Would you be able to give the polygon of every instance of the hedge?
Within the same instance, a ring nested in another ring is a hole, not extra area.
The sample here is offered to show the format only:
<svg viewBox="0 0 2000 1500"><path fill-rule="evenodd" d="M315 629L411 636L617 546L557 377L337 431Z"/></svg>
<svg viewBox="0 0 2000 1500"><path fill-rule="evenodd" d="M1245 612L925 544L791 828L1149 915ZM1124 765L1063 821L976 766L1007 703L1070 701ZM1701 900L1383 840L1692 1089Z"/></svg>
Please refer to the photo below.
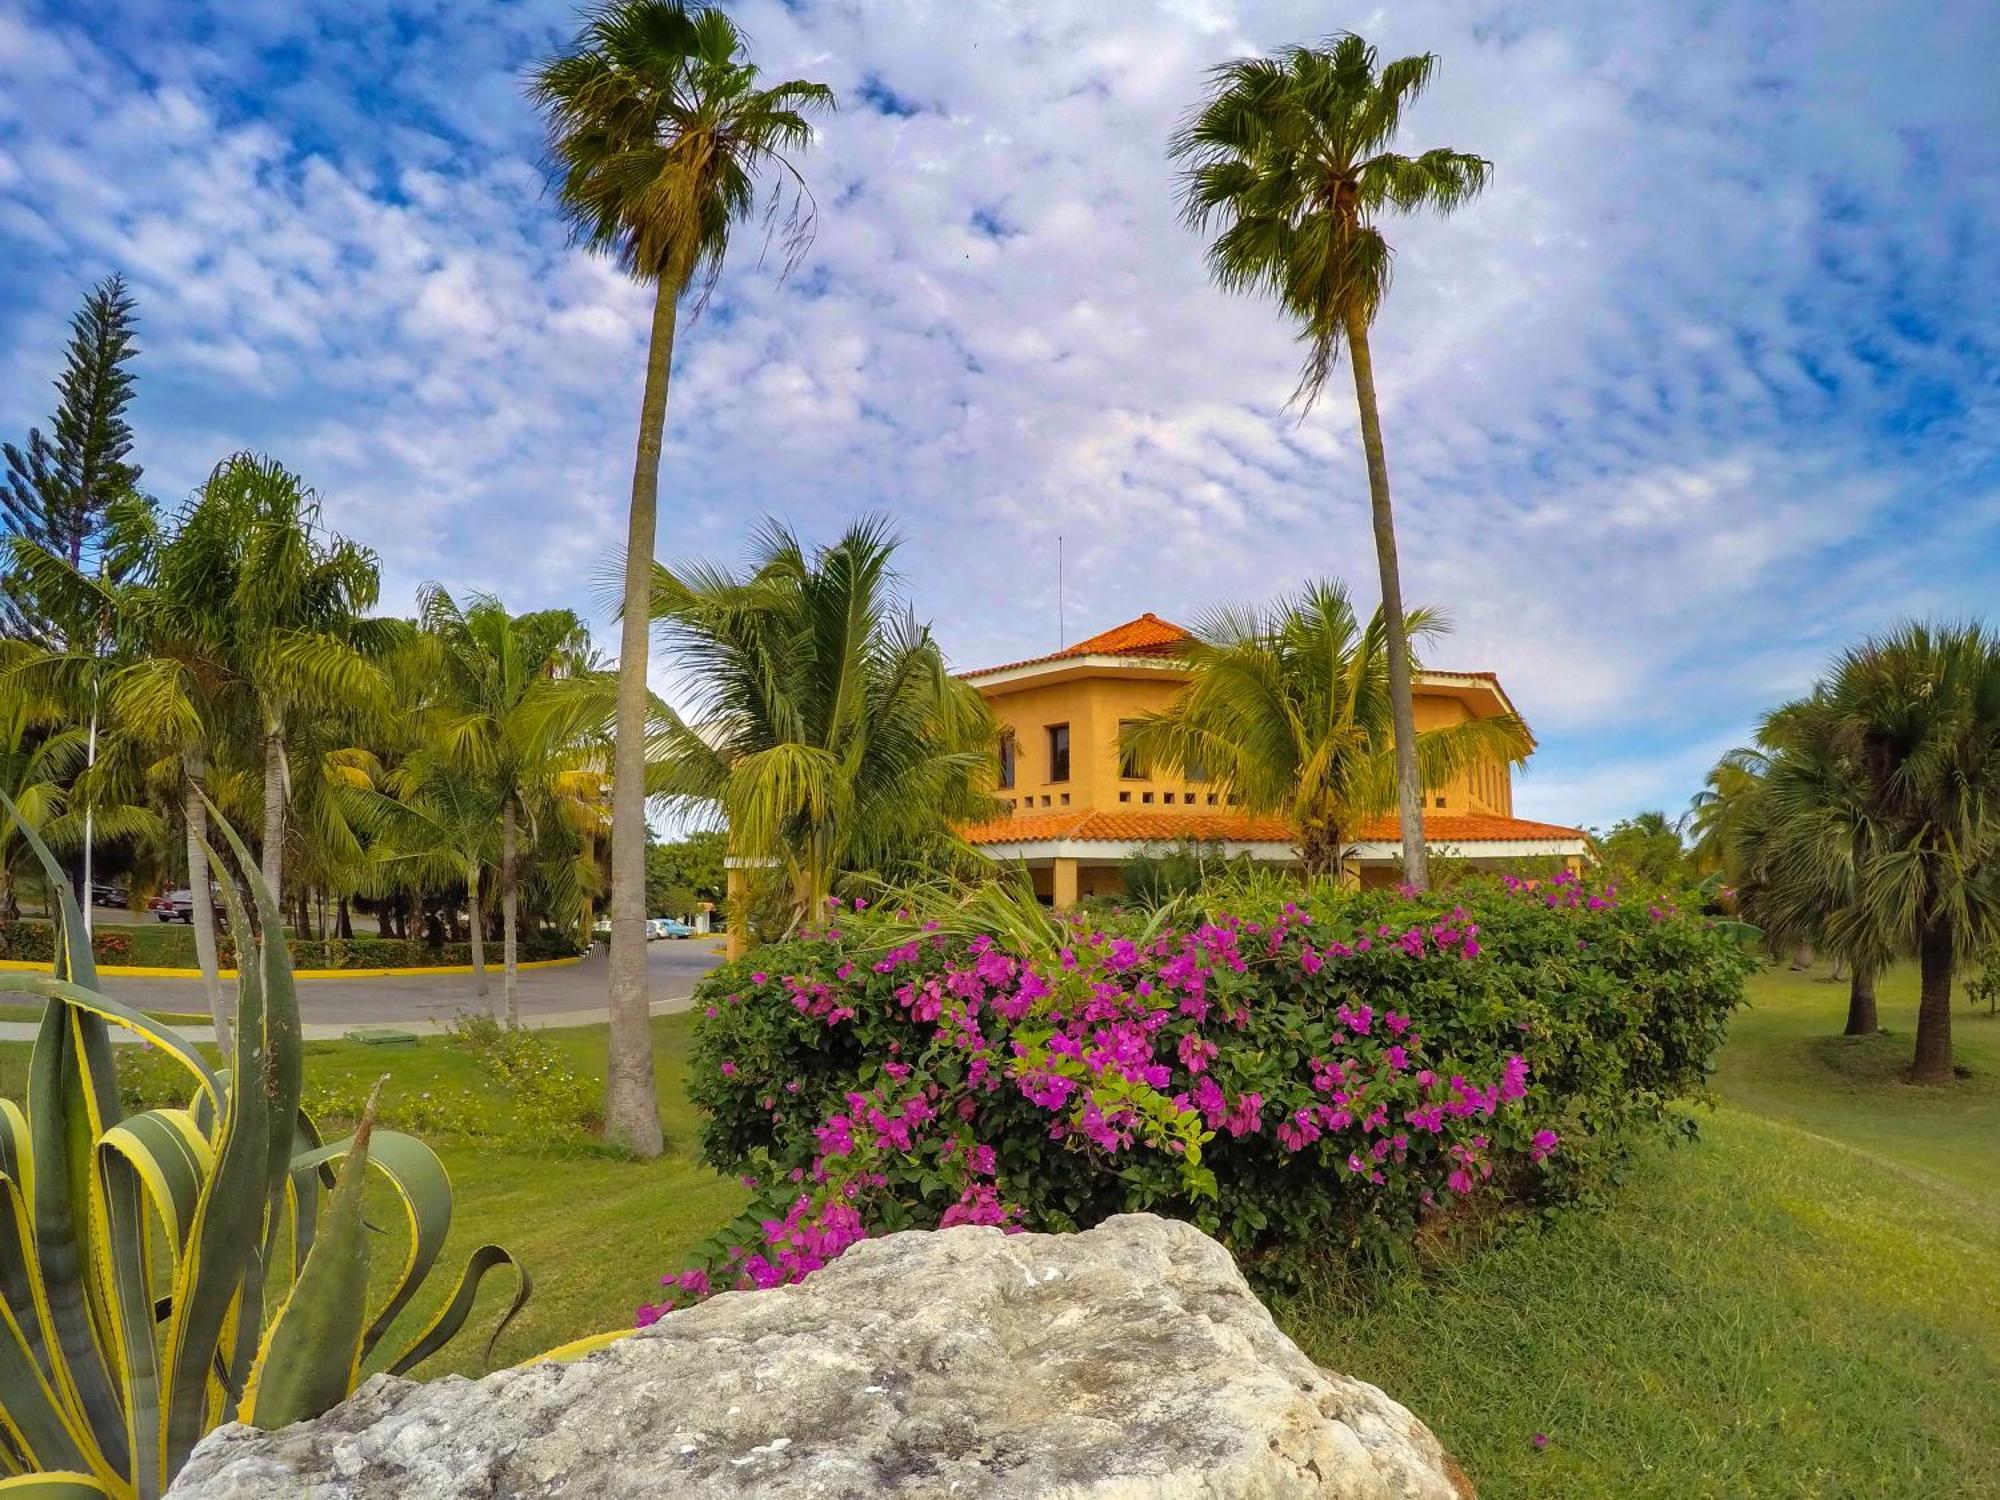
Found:
<svg viewBox="0 0 2000 1500"><path fill-rule="evenodd" d="M290 937L287 944L296 969L356 969L470 965L470 943L452 942L434 945L419 941L370 938L320 940ZM93 951L99 965L118 966L196 968L192 928L181 924L100 925L93 933ZM24 921L0 925L0 959L53 963L54 928L43 921ZM572 941L544 934L523 935L518 944L518 957L524 961L574 956L579 950ZM225 933L217 932L218 951L222 967L234 967L236 949ZM486 962L498 969L501 949L496 941L487 945Z"/></svg>
<svg viewBox="0 0 2000 1500"><path fill-rule="evenodd" d="M1698 1096L1754 959L1707 920L1564 878L1543 886L1511 878L1426 897L1320 890L1298 905L1236 911L1157 933L1115 920L1077 918L1048 951L1013 951L989 934L928 928L874 913L843 913L836 929L719 967L698 987L691 1093L706 1112L700 1147L710 1164L749 1177L763 1195L643 1317L719 1288L795 1280L865 1234L967 1221L1066 1231L1139 1208L1189 1219L1225 1241L1254 1273L1285 1280L1314 1252L1398 1258L1424 1223L1480 1199L1547 1202L1574 1197L1643 1132L1694 1128L1675 1100Z"/></svg>

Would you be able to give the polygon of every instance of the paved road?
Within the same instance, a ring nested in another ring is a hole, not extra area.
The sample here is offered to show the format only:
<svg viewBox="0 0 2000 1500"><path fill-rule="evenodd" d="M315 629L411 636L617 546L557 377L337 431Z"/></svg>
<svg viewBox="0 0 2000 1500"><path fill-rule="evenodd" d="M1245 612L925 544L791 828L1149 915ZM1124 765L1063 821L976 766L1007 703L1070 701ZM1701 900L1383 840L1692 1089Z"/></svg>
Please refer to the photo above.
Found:
<svg viewBox="0 0 2000 1500"><path fill-rule="evenodd" d="M480 1008L471 975L419 975L395 978L309 979L298 982L302 1019L309 1027L366 1024L444 1024L456 1013ZM541 1023L586 1024L604 1019L607 989L607 959L603 950L575 965L523 970L519 976L523 1018ZM655 1013L685 1009L695 982L721 961L709 939L652 942L648 948L650 994ZM116 998L144 1008L205 1013L208 1005L200 980L136 978L101 975L105 990ZM500 971L496 960L487 974L494 1007L502 1003Z"/></svg>

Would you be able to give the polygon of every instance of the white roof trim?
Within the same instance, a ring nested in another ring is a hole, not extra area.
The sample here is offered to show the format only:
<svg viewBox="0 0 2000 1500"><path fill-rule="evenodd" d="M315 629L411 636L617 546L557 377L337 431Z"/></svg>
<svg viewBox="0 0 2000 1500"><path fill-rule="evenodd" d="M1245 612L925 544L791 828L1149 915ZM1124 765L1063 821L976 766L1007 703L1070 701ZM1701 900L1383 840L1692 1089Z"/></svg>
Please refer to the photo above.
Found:
<svg viewBox="0 0 2000 1500"><path fill-rule="evenodd" d="M1134 669L1185 673L1188 667L1182 658L1145 655L1090 654L1081 656L1065 656L965 674L961 680L976 688L994 687L1043 675L1081 669L1113 670Z"/></svg>
<svg viewBox="0 0 2000 1500"><path fill-rule="evenodd" d="M1074 859L1097 863L1115 863L1161 848L1163 840L1106 840L1044 839L976 845L981 853L998 862ZM1430 843L1431 852L1448 858L1491 859L1579 856L1587 854L1586 842L1581 839L1487 840ZM1276 841L1221 841L1223 857L1232 858L1245 854L1260 862L1297 863L1299 855L1295 845ZM1349 857L1363 863L1392 863L1401 859L1401 844L1393 842L1373 842L1353 845Z"/></svg>

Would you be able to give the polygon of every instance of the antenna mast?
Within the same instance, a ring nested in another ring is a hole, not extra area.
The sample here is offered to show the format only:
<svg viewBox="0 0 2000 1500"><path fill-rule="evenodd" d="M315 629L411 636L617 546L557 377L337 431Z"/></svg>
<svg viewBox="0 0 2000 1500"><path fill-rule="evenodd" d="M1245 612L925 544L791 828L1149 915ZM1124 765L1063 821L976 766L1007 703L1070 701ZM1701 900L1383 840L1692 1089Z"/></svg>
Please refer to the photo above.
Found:
<svg viewBox="0 0 2000 1500"><path fill-rule="evenodd" d="M1058 587L1057 587L1059 650L1066 648L1066 625L1064 616L1063 581L1063 536L1059 533L1057 539L1057 557Z"/></svg>

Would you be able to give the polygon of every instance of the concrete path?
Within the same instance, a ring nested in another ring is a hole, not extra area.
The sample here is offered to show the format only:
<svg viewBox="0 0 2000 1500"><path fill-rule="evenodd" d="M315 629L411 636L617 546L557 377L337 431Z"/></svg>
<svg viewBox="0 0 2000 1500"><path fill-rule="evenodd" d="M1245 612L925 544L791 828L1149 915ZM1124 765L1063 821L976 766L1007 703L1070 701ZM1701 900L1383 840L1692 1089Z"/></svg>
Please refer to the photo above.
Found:
<svg viewBox="0 0 2000 1500"><path fill-rule="evenodd" d="M429 975L409 977L299 980L298 987L304 1032L309 1039L337 1038L353 1026L381 1025L426 1032L442 1030L456 1014L483 1009L470 975ZM522 971L518 979L523 1023L537 1027L593 1025L606 1021L607 957L603 949L574 965ZM648 945L648 968L652 1011L662 1015L686 1009L697 980L722 962L709 939L662 940ZM200 980L102 976L103 989L114 998L143 1009L206 1014L207 1000ZM0 1040L33 1040L36 1028L33 1022L0 1022ZM496 963L488 975L490 1002L496 1010L503 1005L501 974ZM189 1025L178 1029L191 1040L210 1040L208 1027Z"/></svg>

